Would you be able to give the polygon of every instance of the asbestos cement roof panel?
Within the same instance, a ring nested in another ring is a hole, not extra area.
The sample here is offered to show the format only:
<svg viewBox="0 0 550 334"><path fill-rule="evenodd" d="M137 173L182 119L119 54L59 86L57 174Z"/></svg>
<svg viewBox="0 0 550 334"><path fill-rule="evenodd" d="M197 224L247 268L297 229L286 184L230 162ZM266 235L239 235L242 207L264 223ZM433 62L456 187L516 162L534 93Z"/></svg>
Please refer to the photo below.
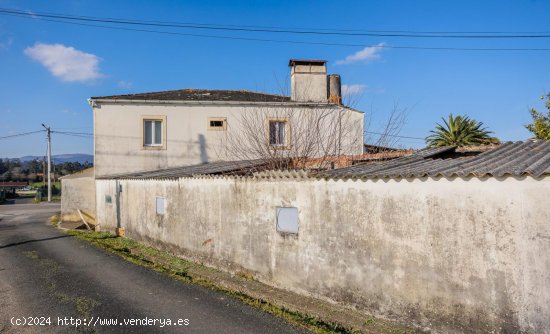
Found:
<svg viewBox="0 0 550 334"><path fill-rule="evenodd" d="M164 169L132 173L111 175L98 177L98 179L176 179L182 177L191 177L197 175L220 175L240 173L245 173L248 171L254 171L259 169L267 163L263 160L243 160L241 161L220 161L196 165L186 166Z"/></svg>
<svg viewBox="0 0 550 334"><path fill-rule="evenodd" d="M434 177L440 176L447 177L458 176L462 177L471 176L481 177L486 176L492 176L499 177L507 175L520 176L528 175L538 177L550 174L550 141L531 140L523 142L508 142L477 155L465 156L455 152L455 148L451 147L423 149L412 155L376 164L359 164L352 166L319 173L318 176L329 178L364 178L368 179L383 178L413 178L429 176Z"/></svg>

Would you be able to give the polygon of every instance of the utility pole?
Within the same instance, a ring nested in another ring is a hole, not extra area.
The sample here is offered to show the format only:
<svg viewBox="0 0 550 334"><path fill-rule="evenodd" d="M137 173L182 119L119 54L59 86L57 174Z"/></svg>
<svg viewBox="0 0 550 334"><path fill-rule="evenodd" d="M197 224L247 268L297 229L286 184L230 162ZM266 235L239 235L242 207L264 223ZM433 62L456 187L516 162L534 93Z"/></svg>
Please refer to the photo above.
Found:
<svg viewBox="0 0 550 334"><path fill-rule="evenodd" d="M48 196L48 202L51 202L51 132L50 127L46 127L42 122L42 126L47 130L47 138L48 142L47 149L47 157L48 161L47 172L47 176Z"/></svg>

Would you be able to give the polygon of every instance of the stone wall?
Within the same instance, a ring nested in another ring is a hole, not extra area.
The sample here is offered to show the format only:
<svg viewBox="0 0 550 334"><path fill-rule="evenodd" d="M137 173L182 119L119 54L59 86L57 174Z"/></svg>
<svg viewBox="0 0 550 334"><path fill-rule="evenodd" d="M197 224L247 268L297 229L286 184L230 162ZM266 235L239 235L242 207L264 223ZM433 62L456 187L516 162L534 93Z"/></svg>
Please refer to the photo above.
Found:
<svg viewBox="0 0 550 334"><path fill-rule="evenodd" d="M439 332L550 333L550 242L550 178L475 178L348 181L301 178L229 178L185 178L177 180L121 180L121 222L128 236L225 270L250 272L260 281L297 292L340 303L384 317L410 323ZM97 218L102 227L114 228L116 223L115 180L97 180ZM276 229L276 207L295 206L299 213L299 231L297 235L279 233ZM156 214L157 197L165 199L165 215ZM104 201L107 195L112 197L111 204Z"/></svg>

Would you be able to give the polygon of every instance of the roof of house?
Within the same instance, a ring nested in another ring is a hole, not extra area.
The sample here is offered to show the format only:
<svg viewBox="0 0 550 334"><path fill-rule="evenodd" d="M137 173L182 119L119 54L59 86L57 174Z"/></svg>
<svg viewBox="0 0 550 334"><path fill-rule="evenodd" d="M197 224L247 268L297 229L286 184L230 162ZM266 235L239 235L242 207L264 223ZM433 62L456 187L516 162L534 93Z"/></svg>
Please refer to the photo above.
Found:
<svg viewBox="0 0 550 334"><path fill-rule="evenodd" d="M28 185L28 183L26 182L7 181L0 181L0 188L9 188L24 187Z"/></svg>
<svg viewBox="0 0 550 334"><path fill-rule="evenodd" d="M93 100L103 99L104 100L149 100L153 101L157 100L168 101L228 101L251 102L289 102L291 97L280 95L268 94L243 90L216 90L194 89L182 89L180 90L176 90L144 93L107 96L98 96L90 98Z"/></svg>
<svg viewBox="0 0 550 334"><path fill-rule="evenodd" d="M523 142L508 142L479 154L471 155L458 152L455 147L431 148L420 150L415 154L376 164L358 164L353 166L321 172L318 176L329 178L360 178L365 179L388 178L413 178L429 176L434 177L440 176L447 177L457 176L461 177L472 176L480 177L487 176L499 177L508 175L517 176L530 175L536 177L550 174L550 141L530 140Z"/></svg>
<svg viewBox="0 0 550 334"><path fill-rule="evenodd" d="M369 144L364 143L366 144L363 144L365 154L366 153L376 153L383 152L398 151L402 151L403 149L389 147L377 145Z"/></svg>
<svg viewBox="0 0 550 334"><path fill-rule="evenodd" d="M182 177L191 177L195 175L222 175L239 173L237 174L246 174L250 171L255 171L260 169L267 164L265 160L243 160L239 161L218 161L214 162L188 166L177 167L165 169L113 175L97 177L99 179L176 179Z"/></svg>

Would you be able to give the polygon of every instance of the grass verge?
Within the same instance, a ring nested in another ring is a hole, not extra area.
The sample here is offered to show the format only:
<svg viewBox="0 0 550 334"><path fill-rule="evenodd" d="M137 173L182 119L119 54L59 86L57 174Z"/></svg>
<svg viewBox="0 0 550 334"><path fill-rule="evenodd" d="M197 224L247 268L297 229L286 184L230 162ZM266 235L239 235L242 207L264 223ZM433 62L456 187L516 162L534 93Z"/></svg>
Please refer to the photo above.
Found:
<svg viewBox="0 0 550 334"><path fill-rule="evenodd" d="M115 254L132 263L164 273L175 279L199 285L226 294L263 311L283 319L297 327L306 329L316 333L346 333L391 334L409 334L422 332L393 322L377 318L346 309L323 305L320 301L283 291L278 291L255 280L252 274L239 272L234 275L190 261L181 258L155 248L144 245L131 239L118 237L108 232L94 232L71 230L67 230L66 233L88 242L111 253ZM332 319L327 321L321 319Z"/></svg>
<svg viewBox="0 0 550 334"><path fill-rule="evenodd" d="M51 225L57 226L59 223L61 219L61 215L59 211L58 213L57 213L49 218L49 221Z"/></svg>
<svg viewBox="0 0 550 334"><path fill-rule="evenodd" d="M302 327L317 333L359 333L355 330L345 328L338 324L328 323L310 316L278 306L261 299L251 297L244 293L227 289L201 277L195 277L188 272L193 267L200 267L204 270L215 270L193 262L185 260L148 246L146 246L130 239L117 237L109 232L91 232L68 230L66 233L91 243L109 252L120 256L129 262L167 274L176 279L195 284L230 295L252 306L271 314L284 319L297 327Z"/></svg>

